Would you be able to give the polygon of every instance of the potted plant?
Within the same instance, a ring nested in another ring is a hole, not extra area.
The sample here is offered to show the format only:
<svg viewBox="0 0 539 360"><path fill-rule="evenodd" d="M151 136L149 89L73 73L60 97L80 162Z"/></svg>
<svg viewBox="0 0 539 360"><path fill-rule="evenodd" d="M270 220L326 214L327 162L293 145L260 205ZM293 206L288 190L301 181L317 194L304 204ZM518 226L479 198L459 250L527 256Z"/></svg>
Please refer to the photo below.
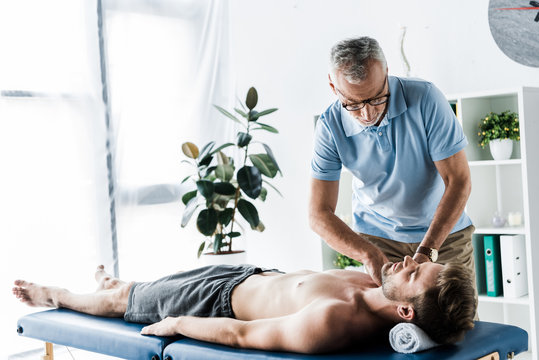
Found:
<svg viewBox="0 0 539 360"><path fill-rule="evenodd" d="M262 131L278 133L277 129L259 121L260 118L276 111L276 107L259 112L255 110L258 100L256 88L251 87L246 95L245 106L233 109L240 117L214 104L219 112L240 125L241 129L236 136L235 142L231 142L215 147L215 141L209 142L200 149L192 142L182 143L182 152L188 159L181 161L191 165L195 169L194 173L186 177L182 182L193 181L194 189L185 193L182 197L182 201L185 206L181 226L185 227L197 210L196 225L199 232L206 237L199 246L197 256L206 255L217 259L208 263L236 263L243 262L244 250L233 250L233 240L241 235L245 231L239 220L238 213L254 231L264 231L264 226L260 219L256 206L250 201L257 199L265 202L268 186L281 195L277 189L266 180L275 177L278 173L282 174L269 145L253 140L253 132ZM240 156L236 159L225 154L224 149L235 146ZM225 254L239 258L228 261L212 256ZM252 153L252 148L263 149L263 152Z"/></svg>
<svg viewBox="0 0 539 360"><path fill-rule="evenodd" d="M481 119L479 126L479 130L478 134L479 138L479 144L483 149L488 143L490 148L491 153L494 160L506 160L511 157L513 146L513 141L519 141L520 139L518 114L507 110L499 114L491 112Z"/></svg>
<svg viewBox="0 0 539 360"><path fill-rule="evenodd" d="M334 263L335 266L340 269L351 270L364 271L364 268L362 263L354 259L347 257L347 256L340 253L337 253L335 258Z"/></svg>

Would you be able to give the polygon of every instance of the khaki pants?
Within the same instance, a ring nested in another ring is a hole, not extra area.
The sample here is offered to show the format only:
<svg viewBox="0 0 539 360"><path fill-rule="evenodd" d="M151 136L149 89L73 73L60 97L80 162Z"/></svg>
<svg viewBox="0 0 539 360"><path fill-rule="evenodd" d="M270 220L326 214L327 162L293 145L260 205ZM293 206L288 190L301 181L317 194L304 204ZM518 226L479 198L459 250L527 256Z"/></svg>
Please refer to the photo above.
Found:
<svg viewBox="0 0 539 360"><path fill-rule="evenodd" d="M462 230L449 235L440 248L437 263L444 264L450 262L460 263L466 266L475 275L475 271L472 241L472 235L475 229L473 225ZM405 255L413 257L420 243L404 243L366 234L359 234L380 248L381 251L388 257L389 261L394 262L402 261Z"/></svg>
<svg viewBox="0 0 539 360"><path fill-rule="evenodd" d="M469 227L449 235L440 248L437 263L444 264L451 262L459 263L465 266L471 272L477 300L477 294L474 259L472 240L472 235L475 229L474 225L470 225ZM408 255L413 257L420 243L404 243L361 233L359 234L375 245L379 247L382 252L386 255L391 262L398 262L403 260L404 256Z"/></svg>

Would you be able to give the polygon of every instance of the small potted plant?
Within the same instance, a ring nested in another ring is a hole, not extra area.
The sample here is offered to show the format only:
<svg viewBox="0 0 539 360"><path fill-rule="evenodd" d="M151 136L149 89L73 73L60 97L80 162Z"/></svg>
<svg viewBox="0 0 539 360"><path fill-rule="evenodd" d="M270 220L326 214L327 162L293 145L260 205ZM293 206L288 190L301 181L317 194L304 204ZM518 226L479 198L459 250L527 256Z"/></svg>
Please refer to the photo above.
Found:
<svg viewBox="0 0 539 360"><path fill-rule="evenodd" d="M519 141L520 139L518 114L507 110L499 114L491 112L482 118L479 127L478 135L479 139L478 143L483 149L488 143L490 148L491 153L494 160L506 160L511 157L513 146L513 141Z"/></svg>
<svg viewBox="0 0 539 360"><path fill-rule="evenodd" d="M273 108L258 112L254 110L258 101L258 95L255 88L251 87L246 96L245 107L233 109L240 117L216 105L216 109L228 118L241 125L242 129L238 132L234 143L229 142L215 148L215 142L209 142L200 149L192 142L182 143L183 154L189 159L183 160L194 168L195 172L185 178L182 182L192 181L196 188L182 195L182 201L185 206L181 226L185 227L197 209L199 209L196 219L197 230L206 237L201 243L198 249L198 257L204 254L206 258L213 257L205 263L244 263L244 250L233 250L233 239L242 236L243 227L239 221L239 215L254 230L263 232L264 228L255 205L250 201L257 199L265 202L268 187L280 193L267 179L274 178L278 173L282 174L271 149L267 144L253 141L253 131L266 131L272 133L278 133L277 129L259 121L260 118L278 110ZM225 154L224 149L234 146L239 150L240 156L236 159ZM226 255L236 259L228 260L212 255ZM263 152L252 153L252 148L263 149Z"/></svg>
<svg viewBox="0 0 539 360"><path fill-rule="evenodd" d="M334 263L335 266L340 269L353 270L363 271L363 264L360 262L354 259L347 257L347 256L340 253L337 253Z"/></svg>

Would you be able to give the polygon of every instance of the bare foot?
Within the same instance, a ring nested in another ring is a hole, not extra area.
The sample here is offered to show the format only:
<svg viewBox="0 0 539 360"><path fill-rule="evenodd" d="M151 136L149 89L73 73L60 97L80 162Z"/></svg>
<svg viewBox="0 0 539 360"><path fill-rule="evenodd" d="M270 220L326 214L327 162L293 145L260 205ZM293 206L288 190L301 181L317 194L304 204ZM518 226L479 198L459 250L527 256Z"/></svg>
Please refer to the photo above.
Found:
<svg viewBox="0 0 539 360"><path fill-rule="evenodd" d="M103 290L114 289L118 288L126 282L120 280L105 272L103 265L99 265L96 270L95 278L99 285L98 286L97 291Z"/></svg>
<svg viewBox="0 0 539 360"><path fill-rule="evenodd" d="M14 283L15 287L12 289L12 293L22 302L30 306L39 307L58 307L53 298L51 294L59 288L43 286L22 280L16 280Z"/></svg>

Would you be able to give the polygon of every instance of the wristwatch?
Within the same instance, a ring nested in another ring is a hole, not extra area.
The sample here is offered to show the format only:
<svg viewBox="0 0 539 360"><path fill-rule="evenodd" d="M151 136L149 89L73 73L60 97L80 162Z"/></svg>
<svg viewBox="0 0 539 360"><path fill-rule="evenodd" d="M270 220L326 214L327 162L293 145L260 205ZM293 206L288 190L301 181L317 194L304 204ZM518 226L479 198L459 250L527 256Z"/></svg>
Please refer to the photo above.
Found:
<svg viewBox="0 0 539 360"><path fill-rule="evenodd" d="M432 262L436 262L438 258L438 250L434 248L430 248L422 246L419 246L416 251L416 253L420 253L426 255L429 259Z"/></svg>

